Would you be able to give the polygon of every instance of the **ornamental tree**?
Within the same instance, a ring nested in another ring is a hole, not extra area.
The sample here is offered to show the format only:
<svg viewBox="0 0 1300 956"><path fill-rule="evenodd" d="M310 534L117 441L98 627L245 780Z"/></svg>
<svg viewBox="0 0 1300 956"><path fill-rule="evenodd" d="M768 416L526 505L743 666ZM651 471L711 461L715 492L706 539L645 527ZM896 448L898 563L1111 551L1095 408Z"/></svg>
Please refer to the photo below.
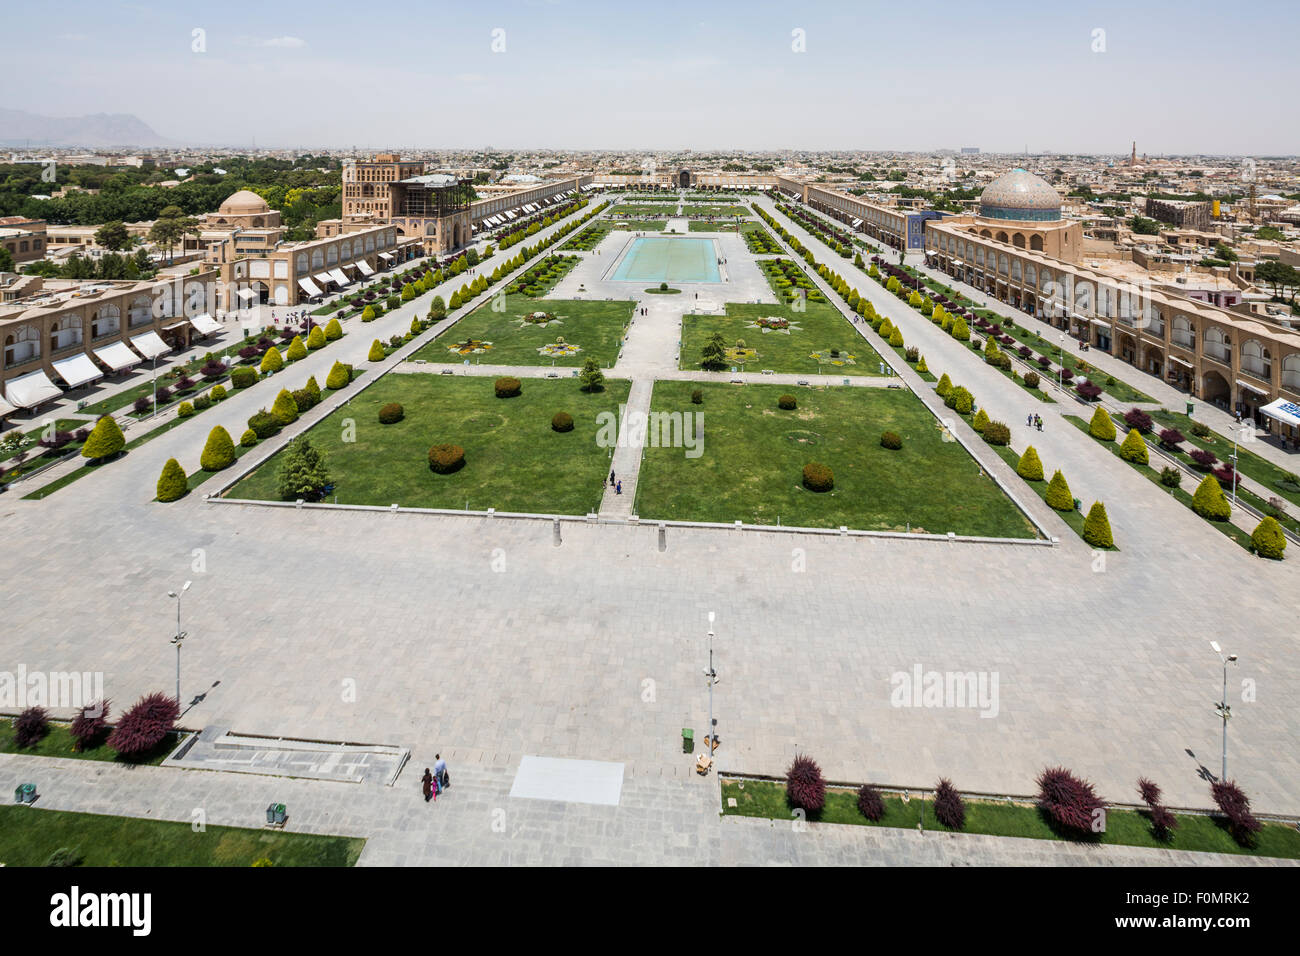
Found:
<svg viewBox="0 0 1300 956"><path fill-rule="evenodd" d="M371 362L379 362L385 360L386 354L383 345L377 338L373 342L368 354L368 360Z"/></svg>
<svg viewBox="0 0 1300 956"><path fill-rule="evenodd" d="M160 502L169 502L177 500L185 495L188 489L187 477L183 469L175 458L169 458L165 464L156 485L156 496Z"/></svg>
<svg viewBox="0 0 1300 956"><path fill-rule="evenodd" d="M275 346L271 346L264 355L260 367L260 371L264 374L277 372L283 368L284 362L280 352Z"/></svg>
<svg viewBox="0 0 1300 956"><path fill-rule="evenodd" d="M1218 480L1212 475L1207 475L1202 481L1194 494L1192 502L1192 509L1199 515L1210 520L1219 521L1225 521L1231 516L1231 507Z"/></svg>
<svg viewBox="0 0 1300 956"><path fill-rule="evenodd" d="M277 478L277 486L281 500L318 500L331 480L324 458L318 450L312 447L306 436L300 436L289 444Z"/></svg>
<svg viewBox="0 0 1300 956"><path fill-rule="evenodd" d="M1089 425L1089 433L1095 438L1102 441L1113 441L1117 435L1115 424L1102 407L1098 406L1095 410Z"/></svg>
<svg viewBox="0 0 1300 956"><path fill-rule="evenodd" d="M200 460L201 467L205 470L211 472L219 471L233 464L236 459L234 444L227 430L222 426L218 425L211 430Z"/></svg>
<svg viewBox="0 0 1300 956"><path fill-rule="evenodd" d="M1255 553L1262 557L1274 560L1282 560L1287 542L1279 522L1273 516L1265 516L1253 531L1252 536L1252 545Z"/></svg>
<svg viewBox="0 0 1300 956"><path fill-rule="evenodd" d="M308 351L300 335L295 335L292 340L288 348L286 355L290 361L297 361L307 357Z"/></svg>
<svg viewBox="0 0 1300 956"><path fill-rule="evenodd" d="M1144 465L1148 463L1148 451L1145 443L1136 427L1135 427L1130 429L1120 448L1120 455L1124 460Z"/></svg>
<svg viewBox="0 0 1300 956"><path fill-rule="evenodd" d="M1114 548L1114 543L1112 534L1104 504L1098 501L1093 503L1085 519L1083 534L1085 542L1097 548Z"/></svg>
<svg viewBox="0 0 1300 956"><path fill-rule="evenodd" d="M98 420L82 447L81 454L85 459L100 460L121 452L125 445L125 439L120 427L111 415L105 415Z"/></svg>
<svg viewBox="0 0 1300 956"><path fill-rule="evenodd" d="M1016 469L1019 476L1028 481L1042 481L1044 477L1043 467L1039 455L1031 444L1020 458Z"/></svg>
<svg viewBox="0 0 1300 956"><path fill-rule="evenodd" d="M1046 496L1046 501L1049 506L1058 511L1069 512L1074 510L1074 501L1072 493L1062 472L1058 468L1054 473L1048 486Z"/></svg>
<svg viewBox="0 0 1300 956"><path fill-rule="evenodd" d="M291 393L286 389L282 389L278 394L271 408L271 414L277 424L283 427L297 420L299 413L299 409Z"/></svg>
<svg viewBox="0 0 1300 956"><path fill-rule="evenodd" d="M159 691L144 696L125 712L108 738L107 744L121 756L128 759L144 757L154 751L173 729L181 711L179 701Z"/></svg>

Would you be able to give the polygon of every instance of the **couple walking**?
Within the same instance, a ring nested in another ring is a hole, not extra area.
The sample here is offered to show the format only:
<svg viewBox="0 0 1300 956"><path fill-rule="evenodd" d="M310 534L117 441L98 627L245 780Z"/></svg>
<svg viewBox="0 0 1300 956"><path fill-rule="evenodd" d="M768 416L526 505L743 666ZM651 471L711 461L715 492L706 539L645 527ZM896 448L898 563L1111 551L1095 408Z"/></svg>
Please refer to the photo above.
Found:
<svg viewBox="0 0 1300 956"><path fill-rule="evenodd" d="M446 761L441 758L440 754L435 754L435 762L432 773L427 767L421 779L422 789L425 801L436 800L439 792L444 791L449 787L449 775L447 768Z"/></svg>

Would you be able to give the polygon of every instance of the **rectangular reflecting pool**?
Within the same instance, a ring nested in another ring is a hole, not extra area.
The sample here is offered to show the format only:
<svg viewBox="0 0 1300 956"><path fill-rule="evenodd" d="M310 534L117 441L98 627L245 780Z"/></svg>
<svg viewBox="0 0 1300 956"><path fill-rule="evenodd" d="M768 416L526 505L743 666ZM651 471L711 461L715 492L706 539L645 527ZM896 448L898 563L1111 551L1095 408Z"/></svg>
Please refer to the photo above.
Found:
<svg viewBox="0 0 1300 956"><path fill-rule="evenodd" d="M635 239L610 279L617 281L630 281L654 284L665 282L717 283L721 282L713 240L700 238L643 237Z"/></svg>

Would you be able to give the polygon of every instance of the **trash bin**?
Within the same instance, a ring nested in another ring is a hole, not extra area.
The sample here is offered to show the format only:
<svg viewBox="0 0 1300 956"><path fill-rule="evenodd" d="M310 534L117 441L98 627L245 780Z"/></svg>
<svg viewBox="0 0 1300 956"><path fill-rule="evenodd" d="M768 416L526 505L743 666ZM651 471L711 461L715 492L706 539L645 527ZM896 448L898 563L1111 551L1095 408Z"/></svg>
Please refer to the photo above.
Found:
<svg viewBox="0 0 1300 956"><path fill-rule="evenodd" d="M287 817L286 807L283 803L272 804L271 809L273 813L273 822L278 825L283 825Z"/></svg>
<svg viewBox="0 0 1300 956"><path fill-rule="evenodd" d="M1194 412L1194 403L1191 401L1186 401L1186 413L1188 417L1192 416Z"/></svg>
<svg viewBox="0 0 1300 956"><path fill-rule="evenodd" d="M34 784L30 783L24 783L15 788L15 802L21 804L30 804L34 803L36 792L36 788Z"/></svg>
<svg viewBox="0 0 1300 956"><path fill-rule="evenodd" d="M693 752L693 728L682 728L683 752L688 754Z"/></svg>
<svg viewBox="0 0 1300 956"><path fill-rule="evenodd" d="M1074 510L1077 512L1081 511L1082 502L1079 498L1074 498L1073 504L1074 506Z"/></svg>

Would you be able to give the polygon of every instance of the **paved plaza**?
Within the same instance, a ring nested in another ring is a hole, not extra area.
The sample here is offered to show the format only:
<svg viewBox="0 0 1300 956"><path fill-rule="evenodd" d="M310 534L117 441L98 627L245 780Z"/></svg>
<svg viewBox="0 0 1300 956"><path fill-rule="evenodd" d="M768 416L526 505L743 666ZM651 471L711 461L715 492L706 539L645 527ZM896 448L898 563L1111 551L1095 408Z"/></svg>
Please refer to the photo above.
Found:
<svg viewBox="0 0 1300 956"><path fill-rule="evenodd" d="M392 790L331 782L97 765L0 756L3 783L38 777L45 805L187 819L191 806L211 806L209 822L254 824L269 799L289 803L292 827L371 837L361 863L1201 863L1212 856L826 826L795 834L789 824L718 817L717 778L693 775L680 730L707 728L707 612L716 611L718 768L735 773L780 774L796 751L815 755L829 779L925 788L946 775L962 790L1025 795L1042 767L1060 763L1089 778L1109 800L1134 802L1138 776L1156 779L1172 806L1206 806L1220 759L1220 666L1210 639L1241 657L1230 677L1229 771L1263 812L1300 813L1295 605L1298 563L1257 560L1060 418L1076 407L1040 403L777 212L787 229L873 302L926 356L930 368L968 386L991 417L1013 423L1013 447L1036 446L1047 469L1063 468L1077 498L1105 501L1120 551L1097 556L970 433L973 448L1058 543L1052 547L672 527L661 552L653 526L566 523L557 547L549 521L208 503L197 493L166 507L150 501L167 457L193 469L212 425L242 433L244 419L275 397L264 384L245 391L42 502L0 496L6 669L101 671L118 712L142 693L173 687L175 606L166 593L185 581L183 687L186 728L407 747L412 759ZM632 298L650 314L636 317L611 376L633 381L631 405L648 408L655 378L727 381L733 376L677 371L682 312L721 309L726 301L776 301L737 233L690 233L719 243L725 283L680 284L682 295L644 295L645 284L603 279L632 235L614 231L557 285L551 298ZM339 360L356 362L367 374L238 464L238 472L264 459L386 370L430 372L404 359L460 317L460 312L377 365L364 361L372 338L388 339L428 309L431 292L292 366L293 387ZM508 796L524 757L602 761L625 769L617 807ZM923 670L996 674L996 715L968 707L906 707L890 703L895 674ZM418 775L438 751L450 758L454 787L431 809L419 797ZM618 449L614 468L629 477L619 502L606 493L602 516L630 517L639 449ZM900 379L936 408L933 390L905 365ZM866 325L857 330L884 356L895 355ZM1027 410L1047 420L1043 433L1024 429ZM1253 700L1237 703L1243 678L1257 689ZM810 379L749 374L743 380Z"/></svg>

